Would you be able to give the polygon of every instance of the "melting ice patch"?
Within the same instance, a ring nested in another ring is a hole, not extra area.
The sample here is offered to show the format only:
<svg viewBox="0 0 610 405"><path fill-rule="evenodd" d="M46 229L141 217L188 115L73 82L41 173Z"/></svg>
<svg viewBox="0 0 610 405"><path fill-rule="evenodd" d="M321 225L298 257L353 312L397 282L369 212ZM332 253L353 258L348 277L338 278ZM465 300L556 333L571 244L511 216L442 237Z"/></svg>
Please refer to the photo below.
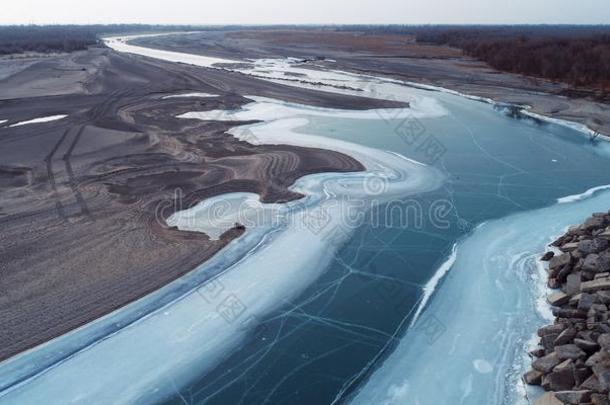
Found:
<svg viewBox="0 0 610 405"><path fill-rule="evenodd" d="M252 96L246 96L251 102L236 110L216 110L183 113L177 118L185 118L205 120L228 121L275 120L304 115L352 119L381 119L388 114L388 109L354 110L346 110L307 106L264 97ZM448 114L447 110L435 100L430 98L418 98L407 108L397 108L391 109L392 119L399 119L433 117L439 117Z"/></svg>
<svg viewBox="0 0 610 405"><path fill-rule="evenodd" d="M604 185L600 186L591 188L580 194L571 195L559 198L557 201L560 204L573 202L585 199L590 197L596 193L600 191L610 189L610 185Z"/></svg>
<svg viewBox="0 0 610 405"><path fill-rule="evenodd" d="M20 122L10 125L10 127L18 127L20 126L33 124L50 122L62 119L68 116L66 115L54 115L52 116L42 117L29 120Z"/></svg>
<svg viewBox="0 0 610 405"><path fill-rule="evenodd" d="M213 94L209 93L199 92L192 92L194 93L190 93L171 95L165 96L161 99L187 98L207 98L218 97L218 95Z"/></svg>
<svg viewBox="0 0 610 405"><path fill-rule="evenodd" d="M169 226L175 226L184 231L204 232L213 240L218 240L223 233L231 229L237 224L242 225L249 229L272 224L275 219L280 217L284 204L267 204L260 202L258 194L237 192L222 195L207 199L199 204L189 209L177 212L170 216L166 221Z"/></svg>

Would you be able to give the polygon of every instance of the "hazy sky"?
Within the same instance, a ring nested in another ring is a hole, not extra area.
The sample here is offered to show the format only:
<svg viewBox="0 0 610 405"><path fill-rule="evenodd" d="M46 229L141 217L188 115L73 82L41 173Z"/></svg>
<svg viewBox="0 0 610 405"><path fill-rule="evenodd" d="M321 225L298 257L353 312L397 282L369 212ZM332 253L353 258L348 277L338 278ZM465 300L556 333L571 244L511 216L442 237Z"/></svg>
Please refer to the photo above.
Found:
<svg viewBox="0 0 610 405"><path fill-rule="evenodd" d="M323 23L485 23L601 23L610 24L610 0L386 0L170 0L163 1L147 0L3 0L0 9L0 24L55 23L124 23L204 24Z"/></svg>

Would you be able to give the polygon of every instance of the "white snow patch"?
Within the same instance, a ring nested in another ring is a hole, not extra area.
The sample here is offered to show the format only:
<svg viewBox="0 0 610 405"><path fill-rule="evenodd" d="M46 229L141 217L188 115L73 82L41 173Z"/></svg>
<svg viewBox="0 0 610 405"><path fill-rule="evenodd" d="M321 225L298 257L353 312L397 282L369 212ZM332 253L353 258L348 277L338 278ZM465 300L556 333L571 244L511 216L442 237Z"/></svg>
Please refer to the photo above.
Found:
<svg viewBox="0 0 610 405"><path fill-rule="evenodd" d="M186 98L195 98L193 97L201 98L205 98L218 97L218 95L208 93L200 92L196 92L192 93L180 94L164 96L162 99Z"/></svg>
<svg viewBox="0 0 610 405"><path fill-rule="evenodd" d="M64 118L68 116L66 115L54 115L52 116L42 117L29 120L20 122L10 125L11 129L13 127L18 127L20 126L34 124L50 122L59 120Z"/></svg>
<svg viewBox="0 0 610 405"><path fill-rule="evenodd" d="M610 189L610 185L603 185L601 186L593 187L580 194L576 194L563 197L557 199L557 203L561 204L574 202L589 198L599 191Z"/></svg>

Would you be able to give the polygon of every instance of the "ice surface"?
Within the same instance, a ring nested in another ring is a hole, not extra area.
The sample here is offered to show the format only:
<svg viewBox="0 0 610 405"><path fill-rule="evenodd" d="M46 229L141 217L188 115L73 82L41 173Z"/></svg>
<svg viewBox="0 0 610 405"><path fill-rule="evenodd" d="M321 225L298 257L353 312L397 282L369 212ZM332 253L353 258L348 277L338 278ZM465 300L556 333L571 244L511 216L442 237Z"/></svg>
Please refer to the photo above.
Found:
<svg viewBox="0 0 610 405"><path fill-rule="evenodd" d="M583 198L541 209L518 214L483 224L458 245L455 262L442 282L442 286L432 298L413 327L409 329L394 352L375 370L369 380L350 403L357 404L438 404L442 403L493 404L524 402L524 398L516 398L517 387L521 385L520 375L527 367L524 354L531 343L533 331L548 321L548 310L540 305L540 292L545 290L545 275L538 264L540 255L550 241L548 236L561 234L569 225L581 222L593 212L607 209L610 204L610 191L595 193L585 193Z"/></svg>

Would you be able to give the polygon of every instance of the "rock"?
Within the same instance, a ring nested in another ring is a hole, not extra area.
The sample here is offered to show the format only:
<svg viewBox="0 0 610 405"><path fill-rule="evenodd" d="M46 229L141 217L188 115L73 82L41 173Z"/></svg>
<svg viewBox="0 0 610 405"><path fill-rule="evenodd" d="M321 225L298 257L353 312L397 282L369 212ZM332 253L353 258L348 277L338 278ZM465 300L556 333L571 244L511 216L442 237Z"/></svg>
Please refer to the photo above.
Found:
<svg viewBox="0 0 610 405"><path fill-rule="evenodd" d="M532 363L532 368L536 370L544 373L548 373L556 366L561 363L561 361L556 353L553 352L547 355L537 359Z"/></svg>
<svg viewBox="0 0 610 405"><path fill-rule="evenodd" d="M550 294L547 298L548 303L553 306L560 306L565 304L569 302L570 296L565 293L561 291Z"/></svg>
<svg viewBox="0 0 610 405"><path fill-rule="evenodd" d="M545 350L543 347L539 346L529 351L529 354L534 357L541 357L545 355Z"/></svg>
<svg viewBox="0 0 610 405"><path fill-rule="evenodd" d="M581 384L579 388L582 390L588 390L596 392L601 392L601 387L597 378L594 374L586 380Z"/></svg>
<svg viewBox="0 0 610 405"><path fill-rule="evenodd" d="M598 236L598 237L606 239L610 239L610 228L607 228L601 232Z"/></svg>
<svg viewBox="0 0 610 405"><path fill-rule="evenodd" d="M568 275L566 280L565 290L566 288L566 294L570 295L574 295L579 293L581 289L581 275L578 273L573 273L569 275Z"/></svg>
<svg viewBox="0 0 610 405"><path fill-rule="evenodd" d="M567 280L568 275L570 275L574 270L571 265L567 265L563 267L557 272L556 278L558 282L562 284L566 282Z"/></svg>
<svg viewBox="0 0 610 405"><path fill-rule="evenodd" d="M554 393L550 392L545 392L541 397L537 399L534 405L564 405L564 403L557 399Z"/></svg>
<svg viewBox="0 0 610 405"><path fill-rule="evenodd" d="M544 349L545 353L550 353L554 351L555 343L556 340L559 336L559 334L546 334L548 335L544 335L541 339L541 343Z"/></svg>
<svg viewBox="0 0 610 405"><path fill-rule="evenodd" d="M540 260L543 261L549 261L554 257L555 253L553 251L549 251L545 253Z"/></svg>
<svg viewBox="0 0 610 405"><path fill-rule="evenodd" d="M537 370L531 369L529 371L524 374L524 381L529 385L540 385L542 381L543 373Z"/></svg>
<svg viewBox="0 0 610 405"><path fill-rule="evenodd" d="M599 302L606 305L610 304L610 291L597 291L595 294L596 297Z"/></svg>
<svg viewBox="0 0 610 405"><path fill-rule="evenodd" d="M577 334L577 330L572 327L570 327L566 329L560 334L558 336L554 341L554 346L558 346L565 345L572 343Z"/></svg>
<svg viewBox="0 0 610 405"><path fill-rule="evenodd" d="M605 252L601 254L591 253L586 256L582 267L583 271L586 271L596 273L601 273L610 271L610 255Z"/></svg>
<svg viewBox="0 0 610 405"><path fill-rule="evenodd" d="M554 367L553 370L542 377L541 386L548 391L554 391L569 390L573 388L575 384L574 373L574 365L572 360L568 359Z"/></svg>
<svg viewBox="0 0 610 405"><path fill-rule="evenodd" d="M578 243L578 251L586 255L593 253L598 253L608 248L608 240L601 238L596 238L592 240L588 239L583 240Z"/></svg>
<svg viewBox="0 0 610 405"><path fill-rule="evenodd" d="M610 334L601 334L598 338L598 340L597 341L600 347L606 350L610 349Z"/></svg>
<svg viewBox="0 0 610 405"><path fill-rule="evenodd" d="M590 369L586 367L577 367L574 372L576 386L579 386L585 381L593 374L591 369Z"/></svg>
<svg viewBox="0 0 610 405"><path fill-rule="evenodd" d="M591 391L585 390L580 390L578 391L565 391L555 392L556 398L565 404L571 404L575 405L588 402L591 400Z"/></svg>
<svg viewBox="0 0 610 405"><path fill-rule="evenodd" d="M539 337L542 337L549 334L559 334L565 330L567 326L563 324L559 323L555 323L557 324L549 325L545 326L538 329L537 333Z"/></svg>
<svg viewBox="0 0 610 405"><path fill-rule="evenodd" d="M587 312L575 309L557 308L553 308L552 311L555 317L564 318L587 319Z"/></svg>
<svg viewBox="0 0 610 405"><path fill-rule="evenodd" d="M587 221L583 224L583 228L586 230L591 230L604 227L605 223L605 218L601 216L593 216L586 220Z"/></svg>
<svg viewBox="0 0 610 405"><path fill-rule="evenodd" d="M610 366L610 355L605 351L598 351L592 355L586 360L585 365L588 367L592 368L599 365L600 366Z"/></svg>
<svg viewBox="0 0 610 405"><path fill-rule="evenodd" d="M608 393L610 386L610 369L605 367L601 365L598 365L593 367L594 374L597 378L603 392Z"/></svg>
<svg viewBox="0 0 610 405"><path fill-rule="evenodd" d="M601 394L593 393L591 396L591 403L594 405L610 405L610 400L609 402L608 396Z"/></svg>
<svg viewBox="0 0 610 405"><path fill-rule="evenodd" d="M610 277L610 272L603 272L605 273L601 273L595 274L594 279L603 278L605 278Z"/></svg>
<svg viewBox="0 0 610 405"><path fill-rule="evenodd" d="M541 385L545 390L556 391L560 391L569 390L573 389L575 383L573 371L573 365L570 365L570 367L566 367L555 371L555 370L545 375L542 379Z"/></svg>
<svg viewBox="0 0 610 405"><path fill-rule="evenodd" d="M562 245L558 248L563 252L571 252L577 250L579 246L580 242L570 242Z"/></svg>
<svg viewBox="0 0 610 405"><path fill-rule="evenodd" d="M581 282L581 291L586 292L595 292L601 290L605 290L610 289L610 278L603 278L597 279L591 281Z"/></svg>
<svg viewBox="0 0 610 405"><path fill-rule="evenodd" d="M555 256L550 260L549 265L549 270L558 269L566 265L567 265L571 264L572 256L568 253L564 253L558 256Z"/></svg>
<svg viewBox="0 0 610 405"><path fill-rule="evenodd" d="M548 279L548 287L553 290L555 290L561 288L561 283L554 277L552 277Z"/></svg>
<svg viewBox="0 0 610 405"><path fill-rule="evenodd" d="M555 352L559 359L563 361L569 359L575 360L581 358L586 358L586 353L574 344L567 344L565 345L555 346Z"/></svg>
<svg viewBox="0 0 610 405"><path fill-rule="evenodd" d="M578 302L577 309L582 310L588 311L592 306L593 304L593 296L590 294L586 293L582 293Z"/></svg>
<svg viewBox="0 0 610 405"><path fill-rule="evenodd" d="M586 353L590 354L594 352L599 349L599 345L596 343L592 341L576 338L575 338L573 342L573 343Z"/></svg>

